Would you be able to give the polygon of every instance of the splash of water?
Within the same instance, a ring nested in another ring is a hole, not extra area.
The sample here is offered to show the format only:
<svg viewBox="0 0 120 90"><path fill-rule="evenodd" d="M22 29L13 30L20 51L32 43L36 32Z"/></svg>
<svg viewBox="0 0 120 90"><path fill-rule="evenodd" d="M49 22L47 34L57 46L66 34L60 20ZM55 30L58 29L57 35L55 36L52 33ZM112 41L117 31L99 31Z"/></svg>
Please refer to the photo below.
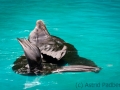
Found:
<svg viewBox="0 0 120 90"><path fill-rule="evenodd" d="M41 84L39 81L41 78L42 77L37 77L32 81L28 81L27 79L24 85L24 89L32 88L33 87L37 86Z"/></svg>

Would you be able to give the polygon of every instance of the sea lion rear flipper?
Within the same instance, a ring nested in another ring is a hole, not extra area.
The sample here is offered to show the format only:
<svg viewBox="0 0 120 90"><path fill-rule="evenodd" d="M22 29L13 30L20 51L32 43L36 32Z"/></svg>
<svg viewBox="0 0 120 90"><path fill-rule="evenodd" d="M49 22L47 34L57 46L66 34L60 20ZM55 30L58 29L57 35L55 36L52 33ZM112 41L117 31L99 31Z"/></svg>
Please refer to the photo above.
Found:
<svg viewBox="0 0 120 90"><path fill-rule="evenodd" d="M28 40L24 39L21 39L17 38L17 39L21 45L23 49L28 62L30 69L38 68L41 69L42 68L41 63L42 62L41 57L41 53L38 47L33 44L31 44Z"/></svg>
<svg viewBox="0 0 120 90"><path fill-rule="evenodd" d="M54 71L53 72L53 73L64 72L96 72L96 73L100 71L101 68L97 67L88 66L82 65L72 65L68 66L65 66L61 67Z"/></svg>

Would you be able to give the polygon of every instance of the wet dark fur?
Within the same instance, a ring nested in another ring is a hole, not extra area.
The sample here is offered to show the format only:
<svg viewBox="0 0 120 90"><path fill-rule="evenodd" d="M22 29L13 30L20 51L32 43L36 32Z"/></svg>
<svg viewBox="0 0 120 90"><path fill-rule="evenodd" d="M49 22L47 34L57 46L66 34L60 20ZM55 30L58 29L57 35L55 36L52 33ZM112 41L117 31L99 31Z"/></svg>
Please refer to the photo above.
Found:
<svg viewBox="0 0 120 90"><path fill-rule="evenodd" d="M15 72L23 75L33 75L37 74L42 75L51 74L52 72L52 71L56 70L62 66L66 65L64 64L75 65L83 65L97 67L97 65L92 61L83 57L81 57L79 56L77 51L75 47L72 45L68 43L65 43L65 44L67 47L68 48L66 53L64 57L60 60L59 61L55 59L50 56L49 56L42 54L43 55L43 59L42 66L43 66L42 70L38 70L36 67L33 71L30 72L29 68L25 67L27 64L28 64L25 56L21 56L15 60L17 61L14 62L14 66L12 68ZM59 40L62 40L63 42L63 40L57 37L55 37Z"/></svg>

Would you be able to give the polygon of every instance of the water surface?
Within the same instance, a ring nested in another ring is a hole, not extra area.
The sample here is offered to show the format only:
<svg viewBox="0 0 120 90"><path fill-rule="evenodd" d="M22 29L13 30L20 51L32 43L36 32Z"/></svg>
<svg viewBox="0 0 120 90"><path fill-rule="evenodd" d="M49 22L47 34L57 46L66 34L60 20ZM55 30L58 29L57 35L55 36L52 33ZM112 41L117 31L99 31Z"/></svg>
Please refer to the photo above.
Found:
<svg viewBox="0 0 120 90"><path fill-rule="evenodd" d="M82 85L82 90L105 90L107 89L112 90L116 90L120 89L120 85L118 87L112 86L102 86L103 83L109 83L120 84L120 70L119 71L120 65L120 1L118 0L61 0L23 0L0 0L0 63L0 90L9 90L7 89L16 90L14 89L20 90L24 89L31 90L80 90ZM101 72L97 74L93 73L65 73L53 74L45 76L37 76L31 77L19 75L14 73L11 68L16 58L23 54L22 48L21 47L16 39L18 37L23 37L27 38L30 32L34 29L36 21L42 19L45 23L51 35L57 36L74 45L77 50L79 55L86 58L93 60L98 66L102 67ZM100 83L100 87L95 86L91 87L86 86L85 87L86 83L91 84L91 83L96 84Z"/></svg>

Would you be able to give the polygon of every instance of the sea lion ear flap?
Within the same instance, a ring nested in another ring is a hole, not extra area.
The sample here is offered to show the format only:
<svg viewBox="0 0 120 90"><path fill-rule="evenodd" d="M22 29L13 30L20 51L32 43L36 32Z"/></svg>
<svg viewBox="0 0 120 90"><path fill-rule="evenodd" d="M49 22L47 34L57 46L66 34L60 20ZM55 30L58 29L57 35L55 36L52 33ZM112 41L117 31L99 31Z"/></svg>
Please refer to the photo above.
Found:
<svg viewBox="0 0 120 90"><path fill-rule="evenodd" d="M37 43L43 42L44 40L49 38L50 36L49 32L48 32L46 27L43 21L41 20L37 20L36 25L34 29L30 34L29 37L29 41L34 44L37 45Z"/></svg>

